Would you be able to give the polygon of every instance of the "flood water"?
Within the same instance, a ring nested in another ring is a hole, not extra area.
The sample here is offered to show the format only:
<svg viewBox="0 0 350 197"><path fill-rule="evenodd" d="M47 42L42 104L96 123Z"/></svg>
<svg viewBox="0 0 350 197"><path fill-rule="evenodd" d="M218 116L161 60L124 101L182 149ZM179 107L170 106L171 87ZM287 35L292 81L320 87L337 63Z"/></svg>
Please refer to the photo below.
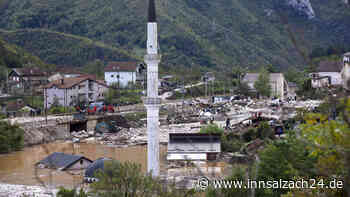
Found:
<svg viewBox="0 0 350 197"><path fill-rule="evenodd" d="M141 165L142 170L145 172L147 168L147 146L135 146L122 148L118 148L97 144L91 144L85 143L75 144L67 142L57 142L53 143L24 148L23 150L9 154L0 155L0 182L15 184L34 185L38 185L42 180L46 184L51 183L56 186L69 186L81 183L82 179L82 172L74 172L79 174L75 175L62 171L43 169L34 170L35 163L43 159L50 154L54 152L62 152L72 154L83 155L91 160L95 160L102 157L109 157L118 160L122 162L126 161L130 161ZM160 160L161 169L165 169L166 146L160 146Z"/></svg>
<svg viewBox="0 0 350 197"><path fill-rule="evenodd" d="M112 147L104 145L84 143L76 144L68 142L57 142L49 144L39 145L25 148L21 151L8 154L0 155L0 182L13 184L30 185L40 185L44 183L46 185L51 185L55 187L62 186L68 187L77 186L82 183L82 179L83 171L77 172L74 174L68 172L55 170L43 169L37 169L34 167L37 162L43 159L50 154L54 152L62 152L72 154L83 155L91 160L95 160L102 157L108 157L118 160L122 162L126 161L130 161L141 165L142 172L146 172L147 168L147 146L135 146L120 148ZM166 156L167 146L160 146L160 165L161 173L170 172L172 175L180 173L184 169L172 170L167 171L167 167ZM221 165L211 168L220 173L221 173L222 163ZM208 167L204 168L207 172Z"/></svg>

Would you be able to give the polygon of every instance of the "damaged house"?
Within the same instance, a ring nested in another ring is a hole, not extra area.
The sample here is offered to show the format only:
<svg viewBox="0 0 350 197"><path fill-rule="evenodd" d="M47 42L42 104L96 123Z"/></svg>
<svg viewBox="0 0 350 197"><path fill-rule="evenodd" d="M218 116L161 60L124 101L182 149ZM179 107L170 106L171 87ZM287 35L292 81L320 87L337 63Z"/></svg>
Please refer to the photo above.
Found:
<svg viewBox="0 0 350 197"><path fill-rule="evenodd" d="M342 84L342 80L341 73L342 65L340 61L329 61L325 60L327 61L321 61L318 65L315 72L309 74L309 75L311 79L311 84L313 88L318 88L327 87L331 85L334 86L339 86Z"/></svg>
<svg viewBox="0 0 350 197"><path fill-rule="evenodd" d="M195 133L197 134L191 133L192 134L184 133L169 133L169 139L167 155L167 160L216 160L218 157L218 155L221 151L221 134L207 134Z"/></svg>
<svg viewBox="0 0 350 197"><path fill-rule="evenodd" d="M283 73L270 73L270 82L271 92L271 96L276 96L282 99L283 99L287 96L288 92L288 84L284 77ZM259 73L248 73L244 76L243 81L244 82L246 82L252 91L255 91L254 85L256 81L257 81L259 77Z"/></svg>

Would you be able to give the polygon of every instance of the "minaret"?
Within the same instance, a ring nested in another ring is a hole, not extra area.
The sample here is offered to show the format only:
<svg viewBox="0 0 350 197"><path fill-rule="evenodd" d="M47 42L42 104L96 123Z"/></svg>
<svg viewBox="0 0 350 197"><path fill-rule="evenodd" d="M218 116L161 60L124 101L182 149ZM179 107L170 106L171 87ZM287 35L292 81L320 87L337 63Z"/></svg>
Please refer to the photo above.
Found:
<svg viewBox="0 0 350 197"><path fill-rule="evenodd" d="M159 176L159 113L159 109L161 101L158 95L158 65L160 61L160 55L158 55L157 25L156 20L155 4L154 0L149 0L148 20L147 27L147 55L145 55L144 60L147 65L147 97L144 101L145 106L147 109L147 127L148 145L147 149L148 155L147 160L148 172L152 172L153 177Z"/></svg>

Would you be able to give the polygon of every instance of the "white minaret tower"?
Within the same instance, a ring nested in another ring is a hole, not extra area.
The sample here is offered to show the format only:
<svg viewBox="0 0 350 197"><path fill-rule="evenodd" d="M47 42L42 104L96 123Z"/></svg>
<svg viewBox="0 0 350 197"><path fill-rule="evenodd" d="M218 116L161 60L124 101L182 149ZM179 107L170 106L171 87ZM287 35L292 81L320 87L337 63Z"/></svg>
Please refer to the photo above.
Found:
<svg viewBox="0 0 350 197"><path fill-rule="evenodd" d="M147 97L144 101L145 106L147 109L147 125L148 147L147 146L148 157L147 164L149 173L152 173L152 176L159 176L159 139L159 110L161 101L158 95L158 65L160 61L160 55L158 55L157 27L155 8L155 4L154 0L149 0L148 20L147 27L147 55L145 55L144 60L147 65Z"/></svg>

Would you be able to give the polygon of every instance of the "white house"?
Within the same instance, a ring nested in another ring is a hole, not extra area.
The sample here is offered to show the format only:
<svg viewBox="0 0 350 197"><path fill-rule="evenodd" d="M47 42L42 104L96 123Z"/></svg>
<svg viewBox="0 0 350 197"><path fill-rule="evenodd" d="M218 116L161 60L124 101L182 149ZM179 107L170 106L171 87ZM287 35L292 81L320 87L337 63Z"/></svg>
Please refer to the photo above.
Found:
<svg viewBox="0 0 350 197"><path fill-rule="evenodd" d="M143 81L145 78L144 74L145 68L144 64L136 62L109 62L109 64L105 67L104 72L105 70L105 80L107 84L109 86L113 84L119 84L120 87L124 87L128 85L130 83L134 83L137 81Z"/></svg>
<svg viewBox="0 0 350 197"><path fill-rule="evenodd" d="M317 88L325 87L329 85L337 86L338 85L342 85L342 80L341 73L342 65L340 61L321 61L316 69L316 72L310 73L311 80L312 84L312 87Z"/></svg>
<svg viewBox="0 0 350 197"><path fill-rule="evenodd" d="M342 66L341 75L343 82L342 84L345 89L349 90L350 88L350 52L343 54L343 61Z"/></svg>

